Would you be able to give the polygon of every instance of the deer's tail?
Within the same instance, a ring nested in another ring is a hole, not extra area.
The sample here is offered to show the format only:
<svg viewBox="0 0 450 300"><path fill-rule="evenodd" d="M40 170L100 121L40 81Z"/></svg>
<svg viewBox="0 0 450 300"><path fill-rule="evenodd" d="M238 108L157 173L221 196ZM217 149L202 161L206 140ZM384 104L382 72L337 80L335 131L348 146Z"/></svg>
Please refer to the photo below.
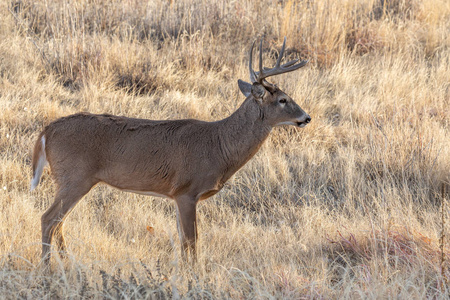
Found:
<svg viewBox="0 0 450 300"><path fill-rule="evenodd" d="M32 160L33 177L31 183L31 191L34 190L39 183L44 168L48 163L46 156L45 147L46 139L43 131L39 136L35 144L34 149Z"/></svg>

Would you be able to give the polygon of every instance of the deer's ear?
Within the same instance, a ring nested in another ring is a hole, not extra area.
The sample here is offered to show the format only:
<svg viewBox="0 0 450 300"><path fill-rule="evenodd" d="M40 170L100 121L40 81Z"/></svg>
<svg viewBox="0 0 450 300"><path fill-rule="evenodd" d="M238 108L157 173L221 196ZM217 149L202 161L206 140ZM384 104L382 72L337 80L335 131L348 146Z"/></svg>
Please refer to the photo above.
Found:
<svg viewBox="0 0 450 300"><path fill-rule="evenodd" d="M251 93L252 88L252 84L246 82L239 79L238 81L238 85L241 91L245 96L246 97L248 97Z"/></svg>
<svg viewBox="0 0 450 300"><path fill-rule="evenodd" d="M251 93L256 100L261 101L266 92L266 90L264 86L262 84L258 83L254 83L251 87Z"/></svg>

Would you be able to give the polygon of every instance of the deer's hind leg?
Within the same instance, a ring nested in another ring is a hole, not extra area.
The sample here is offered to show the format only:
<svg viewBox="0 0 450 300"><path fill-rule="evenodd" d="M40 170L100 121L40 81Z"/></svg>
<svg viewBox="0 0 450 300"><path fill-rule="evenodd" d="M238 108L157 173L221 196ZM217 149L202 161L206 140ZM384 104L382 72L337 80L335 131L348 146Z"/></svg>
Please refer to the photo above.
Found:
<svg viewBox="0 0 450 300"><path fill-rule="evenodd" d="M63 254L66 249L65 242L62 231L63 223L66 217L79 201L79 200L96 184L88 181L83 181L79 182L75 182L67 183L63 185L59 184L58 187L54 202L43 215L41 219L42 233L42 257L44 260L45 265L49 265L50 259L50 254L52 238L55 236L58 251Z"/></svg>

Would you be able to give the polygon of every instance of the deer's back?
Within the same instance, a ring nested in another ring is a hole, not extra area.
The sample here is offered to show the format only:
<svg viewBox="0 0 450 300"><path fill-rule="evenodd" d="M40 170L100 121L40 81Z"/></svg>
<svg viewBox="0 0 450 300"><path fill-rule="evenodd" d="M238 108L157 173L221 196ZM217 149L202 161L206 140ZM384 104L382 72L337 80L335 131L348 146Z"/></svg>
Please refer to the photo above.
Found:
<svg viewBox="0 0 450 300"><path fill-rule="evenodd" d="M216 170L220 160L217 156L217 151L212 151L216 142L214 124L195 120L157 121L131 118L109 115L97 115L86 113L80 113L56 120L45 128L46 148L47 157L51 168L56 178L68 176L73 173L80 173L124 190L151 190L172 197L174 193L178 193L185 187L193 188L209 180L214 188L221 174L211 174L211 170Z"/></svg>

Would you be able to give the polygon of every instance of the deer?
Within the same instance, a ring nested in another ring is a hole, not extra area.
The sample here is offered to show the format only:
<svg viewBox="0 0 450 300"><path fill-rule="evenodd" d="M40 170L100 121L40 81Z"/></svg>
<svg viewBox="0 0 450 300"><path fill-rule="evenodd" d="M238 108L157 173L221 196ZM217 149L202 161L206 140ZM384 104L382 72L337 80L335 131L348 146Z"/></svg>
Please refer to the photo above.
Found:
<svg viewBox="0 0 450 300"><path fill-rule="evenodd" d="M239 89L246 98L236 111L222 120L211 122L192 119L168 120L151 120L104 114L78 113L60 118L48 124L39 135L33 150L31 192L39 183L45 166L49 165L57 189L54 201L41 217L42 241L42 262L49 267L51 255L51 244L53 237L61 257L66 255L66 244L63 234L63 222L80 200L97 184L103 183L123 191L171 199L175 200L177 227L183 258L192 257L195 262L197 256L196 245L198 238L196 208L198 203L218 193L230 177L249 161L258 151L274 127L284 125L290 125L301 128L310 123L311 117L290 97L275 85L266 81L268 77L294 71L305 66L308 61L296 59L281 65L285 50L286 36L274 68L263 68L263 38L259 47L259 71L254 71L252 65L255 40L249 50L249 63L250 83L238 79Z"/></svg>

